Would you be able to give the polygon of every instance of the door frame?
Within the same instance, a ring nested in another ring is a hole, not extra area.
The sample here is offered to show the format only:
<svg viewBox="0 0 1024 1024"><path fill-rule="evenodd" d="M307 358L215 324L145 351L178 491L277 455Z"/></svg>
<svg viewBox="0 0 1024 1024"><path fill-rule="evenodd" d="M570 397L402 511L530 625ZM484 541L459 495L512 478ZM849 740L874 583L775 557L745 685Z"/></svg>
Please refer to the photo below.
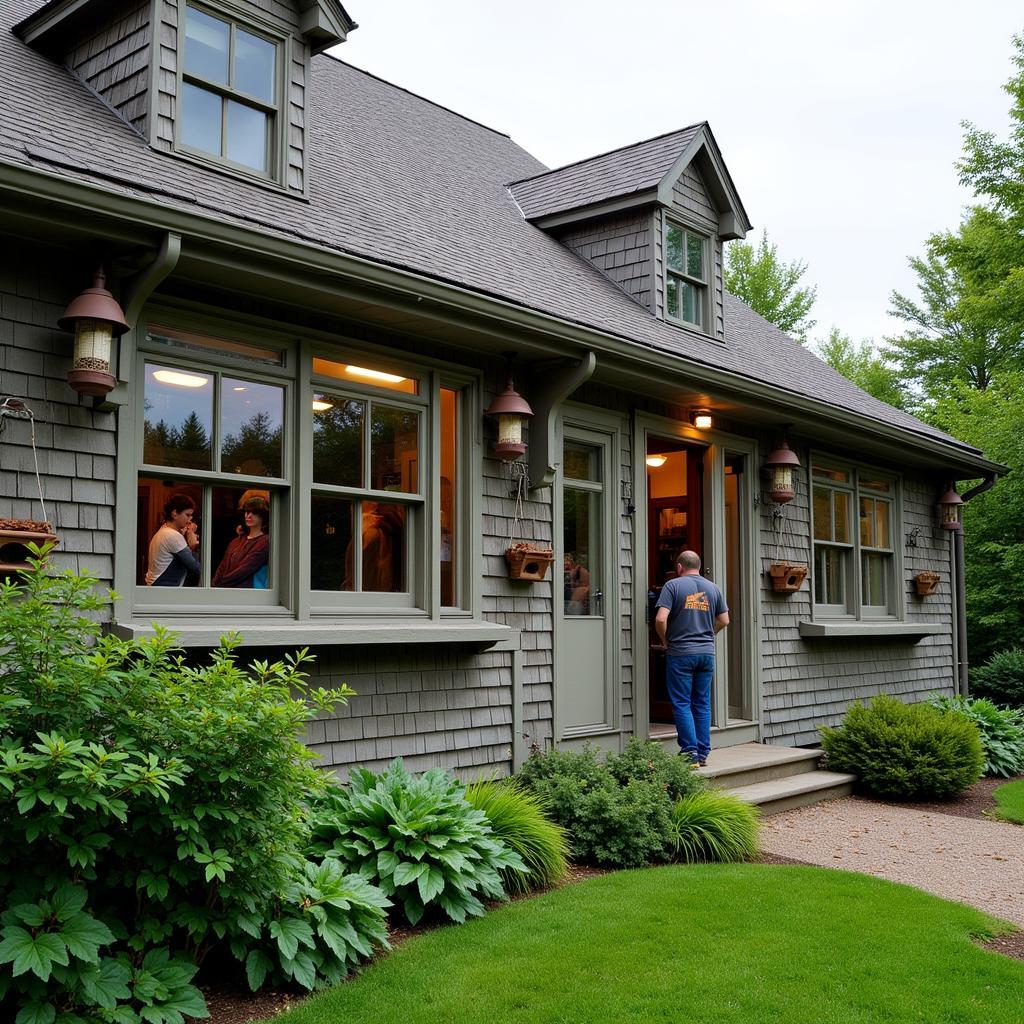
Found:
<svg viewBox="0 0 1024 1024"><path fill-rule="evenodd" d="M748 460L750 482L739 499L745 512L746 526L740 530L741 557L746 567L742 587L743 604L747 609L741 658L748 678L755 719L734 727L718 725L713 730L720 746L734 742L761 741L763 732L763 697L760 650L761 597L759 584L758 519L752 497L759 492L757 476L761 470L757 440L713 429L699 431L686 422L636 410L633 419L633 499L638 511L634 518L633 626L632 631L634 728L642 739L648 738L650 715L648 662L646 656L648 625L646 621L648 536L646 510L647 478L645 458L649 436L668 437L704 446L704 550L701 557L717 576L725 564L724 453L744 455ZM714 713L716 721L727 722L728 686L716 686ZM725 662L722 649L723 637L716 640L719 666Z"/></svg>

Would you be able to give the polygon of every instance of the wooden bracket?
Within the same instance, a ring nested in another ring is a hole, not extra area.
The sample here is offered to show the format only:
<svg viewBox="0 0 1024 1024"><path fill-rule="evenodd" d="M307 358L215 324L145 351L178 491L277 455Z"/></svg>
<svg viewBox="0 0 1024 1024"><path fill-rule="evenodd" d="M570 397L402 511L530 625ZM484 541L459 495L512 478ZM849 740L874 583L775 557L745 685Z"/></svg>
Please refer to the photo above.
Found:
<svg viewBox="0 0 1024 1024"><path fill-rule="evenodd" d="M552 366L545 364L541 373L535 367L528 399L535 414L530 422L528 458L530 491L550 486L554 481L556 469L553 463L556 450L556 434L557 414L564 401L580 386L592 376L596 367L596 356L589 350L580 361Z"/></svg>

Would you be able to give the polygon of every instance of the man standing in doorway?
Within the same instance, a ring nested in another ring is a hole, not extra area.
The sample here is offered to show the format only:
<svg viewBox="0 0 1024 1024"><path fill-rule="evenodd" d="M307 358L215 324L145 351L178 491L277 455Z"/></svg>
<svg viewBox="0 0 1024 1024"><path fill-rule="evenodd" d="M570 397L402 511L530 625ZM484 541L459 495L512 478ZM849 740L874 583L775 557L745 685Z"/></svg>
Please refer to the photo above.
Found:
<svg viewBox="0 0 1024 1024"><path fill-rule="evenodd" d="M700 575L701 559L697 553L687 550L679 554L676 567L677 577L665 583L658 599L655 626L658 636L667 649L666 686L672 703L681 754L700 766L705 765L710 751L711 695L715 664L715 635L729 624L729 615L723 595L717 585Z"/></svg>

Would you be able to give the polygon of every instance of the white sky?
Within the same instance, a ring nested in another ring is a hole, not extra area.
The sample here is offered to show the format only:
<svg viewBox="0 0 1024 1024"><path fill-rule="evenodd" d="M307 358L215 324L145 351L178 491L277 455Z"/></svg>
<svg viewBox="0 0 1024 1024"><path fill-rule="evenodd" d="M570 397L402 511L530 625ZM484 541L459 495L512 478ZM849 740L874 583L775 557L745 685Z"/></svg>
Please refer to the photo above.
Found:
<svg viewBox="0 0 1024 1024"><path fill-rule="evenodd" d="M709 121L755 229L748 241L766 228L785 260L802 259L810 266L805 280L818 285L815 337L835 324L859 340L899 332L901 324L887 316L889 290L913 291L914 280L906 259L921 252L928 233L955 226L970 196L957 184L954 162L961 153L962 119L1005 136L1010 100L1000 86L1011 76L1011 35L1024 30L1024 7L1019 0L716 0L702 2L575 0L521 0L513 4L479 0L343 0L360 27L335 53L344 60L503 132L551 168L703 120Z"/></svg>

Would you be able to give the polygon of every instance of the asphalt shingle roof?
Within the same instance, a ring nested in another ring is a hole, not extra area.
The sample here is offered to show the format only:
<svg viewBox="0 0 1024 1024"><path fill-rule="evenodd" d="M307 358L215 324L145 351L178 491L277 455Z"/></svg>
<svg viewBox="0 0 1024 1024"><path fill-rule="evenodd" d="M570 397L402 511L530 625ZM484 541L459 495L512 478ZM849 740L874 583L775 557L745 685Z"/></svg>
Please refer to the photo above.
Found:
<svg viewBox="0 0 1024 1024"><path fill-rule="evenodd" d="M162 205L319 245L432 277L710 367L715 367L884 422L920 436L951 441L947 435L865 394L736 299L727 298L725 343L706 340L659 320L574 253L524 219L506 184L527 179L542 181L546 168L511 139L327 55L313 59L307 124L311 174L308 203L155 150L66 70L30 49L9 31L34 9L27 0L0 0L0 188L4 162L91 183L122 196L158 199ZM696 126L651 141L646 181Z"/></svg>

